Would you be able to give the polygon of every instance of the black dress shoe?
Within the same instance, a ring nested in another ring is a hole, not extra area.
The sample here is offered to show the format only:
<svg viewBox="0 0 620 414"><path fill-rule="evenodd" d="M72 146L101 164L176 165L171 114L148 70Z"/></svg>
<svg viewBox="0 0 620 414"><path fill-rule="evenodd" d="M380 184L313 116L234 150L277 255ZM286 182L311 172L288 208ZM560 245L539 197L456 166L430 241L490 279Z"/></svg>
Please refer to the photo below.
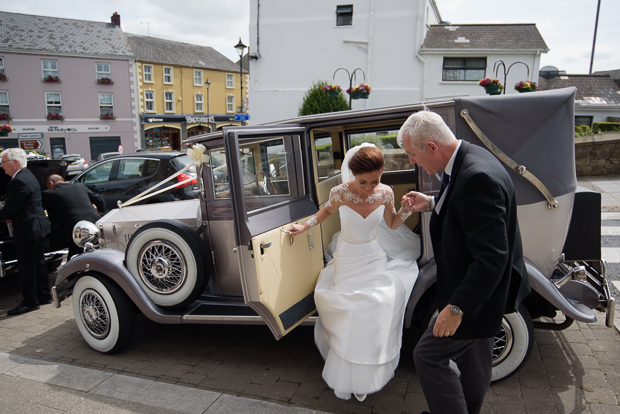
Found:
<svg viewBox="0 0 620 414"><path fill-rule="evenodd" d="M48 299L39 299L39 305L45 305L50 304L52 303L52 299L50 298L46 298Z"/></svg>
<svg viewBox="0 0 620 414"><path fill-rule="evenodd" d="M21 305L17 307L8 311L7 314L9 316L14 316L18 315L37 310L41 307L37 306L39 305L31 307L29 306Z"/></svg>

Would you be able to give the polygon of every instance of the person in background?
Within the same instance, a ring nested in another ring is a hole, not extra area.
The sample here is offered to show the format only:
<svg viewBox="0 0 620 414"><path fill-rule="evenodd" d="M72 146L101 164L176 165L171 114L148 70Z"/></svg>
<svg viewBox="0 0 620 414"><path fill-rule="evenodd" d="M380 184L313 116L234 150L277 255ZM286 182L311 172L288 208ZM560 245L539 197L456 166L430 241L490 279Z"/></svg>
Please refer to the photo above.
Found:
<svg viewBox="0 0 620 414"><path fill-rule="evenodd" d="M98 211L105 212L105 202L102 196L91 191L82 183L66 183L60 175L51 175L46 180L47 189L42 192L43 206L47 212L51 223L52 233L51 243L53 248L63 248L68 247L69 251L68 256L69 260L73 255L81 253L82 249L73 242L72 234L73 228L78 221L85 220L95 223L100 217Z"/></svg>
<svg viewBox="0 0 620 414"><path fill-rule="evenodd" d="M7 187L4 207L0 211L0 222L12 219L13 237L13 242L16 248L18 273L22 289L23 299L19 306L8 311L6 315L13 316L39 309L39 305L51 303L48 275L44 257L43 240L50 232L49 223L42 206L40 186L36 178L27 168L27 157L25 151L19 148L11 148L3 151L1 155L2 167L6 174L12 177Z"/></svg>
<svg viewBox="0 0 620 414"><path fill-rule="evenodd" d="M486 149L457 139L439 114L429 111L420 111L410 116L400 129L397 140L407 153L411 164L419 164L429 175L444 171L442 190L436 198L417 192L410 192L403 197L403 203L412 211L432 211L430 222L430 234L437 267L436 291L438 316L432 321L413 351L416 369L431 414L478 414L492 378L492 353L495 335L499 332L504 314L518 311L520 303L530 292L527 272L524 263L521 237L517 217L517 203L512 180L500 162ZM450 366L450 360L454 360L460 371L460 377Z"/></svg>
<svg viewBox="0 0 620 414"><path fill-rule="evenodd" d="M118 149L117 151L121 154L119 155L123 155L123 147L122 143L119 143Z"/></svg>

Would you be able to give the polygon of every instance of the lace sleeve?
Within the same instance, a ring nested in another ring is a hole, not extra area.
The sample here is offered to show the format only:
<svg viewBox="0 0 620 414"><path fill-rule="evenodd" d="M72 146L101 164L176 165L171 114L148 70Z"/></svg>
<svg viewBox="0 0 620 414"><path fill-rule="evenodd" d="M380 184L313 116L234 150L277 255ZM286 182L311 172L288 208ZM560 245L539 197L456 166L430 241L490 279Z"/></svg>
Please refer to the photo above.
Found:
<svg viewBox="0 0 620 414"><path fill-rule="evenodd" d="M341 184L331 189L329 198L326 204L325 203L325 208L327 208L333 206L338 206L338 204L342 203L342 195L343 185Z"/></svg>

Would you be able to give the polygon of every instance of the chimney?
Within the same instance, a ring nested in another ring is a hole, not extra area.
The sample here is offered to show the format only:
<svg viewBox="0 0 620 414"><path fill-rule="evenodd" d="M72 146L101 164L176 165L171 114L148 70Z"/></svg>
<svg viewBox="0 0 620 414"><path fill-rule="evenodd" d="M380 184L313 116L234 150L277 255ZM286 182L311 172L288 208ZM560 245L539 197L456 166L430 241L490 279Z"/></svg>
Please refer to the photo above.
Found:
<svg viewBox="0 0 620 414"><path fill-rule="evenodd" d="M116 12L115 11L111 17L111 23L117 27L119 27L121 26L120 19L120 15Z"/></svg>

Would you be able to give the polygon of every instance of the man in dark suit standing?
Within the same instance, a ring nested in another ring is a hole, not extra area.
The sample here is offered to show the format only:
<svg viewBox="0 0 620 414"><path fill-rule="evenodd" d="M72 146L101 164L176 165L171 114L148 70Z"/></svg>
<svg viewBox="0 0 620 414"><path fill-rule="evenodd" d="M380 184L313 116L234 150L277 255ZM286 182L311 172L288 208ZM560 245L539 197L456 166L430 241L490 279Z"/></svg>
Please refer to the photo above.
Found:
<svg viewBox="0 0 620 414"><path fill-rule="evenodd" d="M52 245L60 248L69 247L68 258L83 251L73 241L72 234L73 228L78 221L85 220L95 223L100 217L98 211L105 211L105 203L102 197L88 189L83 183L66 183L60 175L52 175L46 179L47 190L42 192L43 206L48 213L52 229ZM96 205L97 211L92 205Z"/></svg>
<svg viewBox="0 0 620 414"><path fill-rule="evenodd" d="M517 311L521 301L529 292L529 283L523 258L514 187L510 177L499 161L486 149L458 140L439 115L429 111L421 111L409 117L399 132L398 141L408 154L410 162L417 164L431 175L444 170L442 192L435 198L414 191L402 198L415 211L433 211L430 223L430 232L437 268L436 296L439 314L423 335L414 352L416 368L431 414L479 413L491 380L493 339L500 330L503 314ZM461 373L460 377L449 367L449 360L455 360Z"/></svg>
<svg viewBox="0 0 620 414"><path fill-rule="evenodd" d="M12 177L7 187L6 201L0 213L0 222L11 219L13 231L13 242L16 248L18 272L23 292L23 300L19 306L6 312L10 316L17 315L39 309L39 304L51 303L48 274L45 262L43 246L43 238L49 234L49 222L44 212L41 202L41 189L37 180L31 172L26 168L27 162L26 154L22 149L12 148L1 152L2 167L7 175Z"/></svg>

